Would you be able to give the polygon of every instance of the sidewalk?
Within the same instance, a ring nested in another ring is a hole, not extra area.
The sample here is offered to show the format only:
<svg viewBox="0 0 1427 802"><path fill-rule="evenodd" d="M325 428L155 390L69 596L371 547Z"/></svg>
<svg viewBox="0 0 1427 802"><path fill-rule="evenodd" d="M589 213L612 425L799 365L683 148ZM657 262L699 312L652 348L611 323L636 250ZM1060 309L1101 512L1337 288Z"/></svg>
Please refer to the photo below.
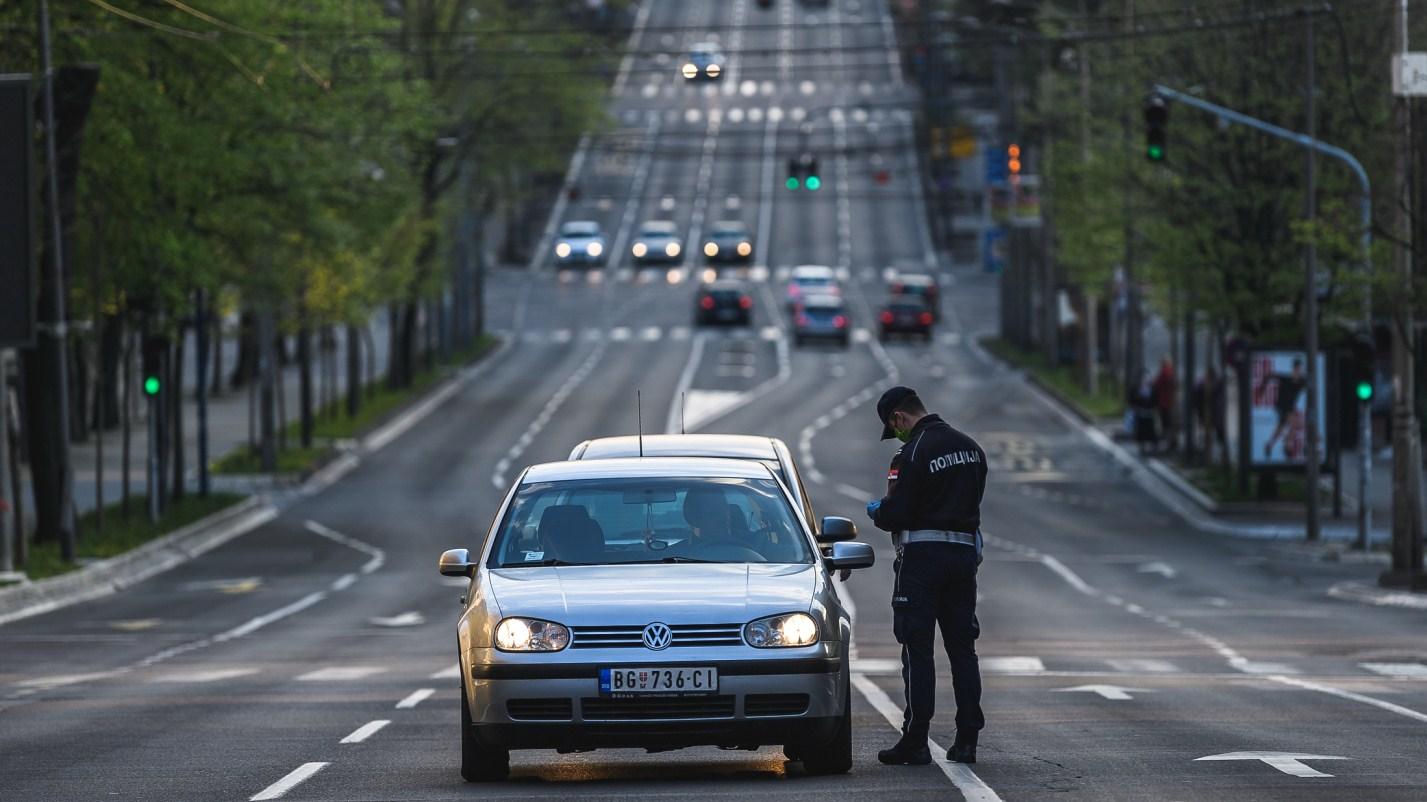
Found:
<svg viewBox="0 0 1427 802"><path fill-rule="evenodd" d="M230 335L223 340L224 392L208 399L209 463L249 442L249 388L227 389L226 377L237 361L237 340ZM198 428L197 423L195 343L191 333L184 347L183 425L186 484L196 490ZM93 431L88 442L71 445L71 457L74 473L74 501L78 514L93 510L97 505L96 435ZM146 463L148 427L144 417L146 405L140 399L131 432L130 493L138 499L146 495ZM120 500L122 487L122 432L119 428L103 433L103 500L106 505ZM297 419L299 412L299 372L295 363L280 371L280 385L288 423ZM369 326L375 353L376 376L384 376L389 359L387 315L379 312ZM335 395L340 399L346 391L346 337L339 331L333 353L337 370ZM27 467L22 465L22 497L27 528L34 525L33 495ZM320 399L320 363L314 355L313 386L314 404ZM367 370L367 353L362 353L364 378ZM289 340L289 354L296 354L295 342ZM319 346L314 336L314 354Z"/></svg>

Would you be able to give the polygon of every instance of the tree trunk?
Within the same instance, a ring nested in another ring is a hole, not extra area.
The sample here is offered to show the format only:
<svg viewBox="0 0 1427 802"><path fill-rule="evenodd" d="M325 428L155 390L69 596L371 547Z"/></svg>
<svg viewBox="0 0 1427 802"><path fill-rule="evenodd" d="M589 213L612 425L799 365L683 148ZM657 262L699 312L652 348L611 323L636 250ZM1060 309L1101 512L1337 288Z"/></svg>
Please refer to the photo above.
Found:
<svg viewBox="0 0 1427 802"><path fill-rule="evenodd" d="M234 367L229 383L232 388L239 388L258 377L258 362L260 361L259 344L257 336L258 322L253 311L244 311L240 314L238 338L238 350Z"/></svg>
<svg viewBox="0 0 1427 802"><path fill-rule="evenodd" d="M183 388L185 340L185 327L180 326L172 350L172 356L169 367L169 392L165 394L170 422L169 428L172 451L171 465L172 471L172 489L170 495L172 499L177 500L185 497L185 446L183 417Z"/></svg>
<svg viewBox="0 0 1427 802"><path fill-rule="evenodd" d="M300 318L297 336L298 369L299 375L299 407L300 443L303 448L310 448L312 444L314 423L313 412L311 333L306 322L306 311L300 303L298 313Z"/></svg>
<svg viewBox="0 0 1427 802"><path fill-rule="evenodd" d="M216 304L210 301L205 312L210 332L211 354L211 375L210 396L215 398L223 394L223 323L217 313Z"/></svg>
<svg viewBox="0 0 1427 802"><path fill-rule="evenodd" d="M375 343L375 339L372 333L369 322L359 328L365 347L367 369L365 383L362 385L368 393L375 393L378 388L377 383L377 361Z"/></svg>
<svg viewBox="0 0 1427 802"><path fill-rule="evenodd" d="M99 431L109 431L118 426L120 415L119 390L120 362L125 346L125 330L121 320L116 316L104 316L100 322L98 365L99 374L95 391L94 428Z"/></svg>
<svg viewBox="0 0 1427 802"><path fill-rule="evenodd" d="M345 342L346 346L346 367L347 373L346 406L348 417L355 417L360 410L361 404L362 375L361 368L361 347L360 334L357 326L349 323L346 328Z"/></svg>
<svg viewBox="0 0 1427 802"><path fill-rule="evenodd" d="M403 339L404 321L400 304L393 303L388 305L388 337L389 343L387 373L387 385L392 388L399 388L403 386L402 377L405 373L405 368L403 364Z"/></svg>
<svg viewBox="0 0 1427 802"><path fill-rule="evenodd" d="M264 311L259 314L259 325L260 333L258 339L261 350L259 357L259 372L260 398L258 406L260 424L259 428L260 458L261 470L268 473L275 472L277 460L277 449L274 427L274 374L276 369L274 363L271 312Z"/></svg>
<svg viewBox="0 0 1427 802"><path fill-rule="evenodd" d="M133 344L133 334L129 328L126 314L122 331L123 347L119 372L122 379L122 387L120 421L122 431L121 436L121 515L126 521L130 515L132 420L132 410L134 405L132 360Z"/></svg>

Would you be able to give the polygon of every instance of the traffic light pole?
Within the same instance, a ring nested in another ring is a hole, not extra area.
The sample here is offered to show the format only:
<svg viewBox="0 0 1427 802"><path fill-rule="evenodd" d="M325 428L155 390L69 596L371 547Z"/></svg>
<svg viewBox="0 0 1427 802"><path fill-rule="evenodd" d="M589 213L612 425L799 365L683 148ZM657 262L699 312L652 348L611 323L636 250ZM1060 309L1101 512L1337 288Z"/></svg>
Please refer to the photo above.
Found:
<svg viewBox="0 0 1427 802"><path fill-rule="evenodd" d="M1153 91L1163 98L1205 111L1224 121L1244 125L1275 137L1290 141L1345 163L1358 179L1361 186L1360 200L1362 268L1365 279L1372 274L1371 249L1372 211L1371 182L1363 166L1351 153L1310 136L1283 128L1233 110L1157 84ZM1365 549L1371 527L1371 517L1369 493L1372 458L1370 407L1366 400L1360 403L1359 457L1360 465L1357 543ZM1370 281L1363 281L1362 324L1365 334L1372 341L1372 290ZM1316 504L1316 489L1310 489L1313 499ZM1317 356L1310 353L1309 360L1314 361Z"/></svg>

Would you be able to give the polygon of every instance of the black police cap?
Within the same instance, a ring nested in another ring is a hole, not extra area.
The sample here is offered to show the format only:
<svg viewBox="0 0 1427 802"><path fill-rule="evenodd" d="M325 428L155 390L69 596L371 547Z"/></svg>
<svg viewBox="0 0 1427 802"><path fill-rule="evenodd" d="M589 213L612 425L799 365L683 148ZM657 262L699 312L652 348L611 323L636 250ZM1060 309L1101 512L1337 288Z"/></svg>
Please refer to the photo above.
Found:
<svg viewBox="0 0 1427 802"><path fill-rule="evenodd" d="M883 425L882 440L893 439L895 436L889 423L890 416L909 398L917 398L917 391L905 386L894 386L883 393L876 406L878 416Z"/></svg>

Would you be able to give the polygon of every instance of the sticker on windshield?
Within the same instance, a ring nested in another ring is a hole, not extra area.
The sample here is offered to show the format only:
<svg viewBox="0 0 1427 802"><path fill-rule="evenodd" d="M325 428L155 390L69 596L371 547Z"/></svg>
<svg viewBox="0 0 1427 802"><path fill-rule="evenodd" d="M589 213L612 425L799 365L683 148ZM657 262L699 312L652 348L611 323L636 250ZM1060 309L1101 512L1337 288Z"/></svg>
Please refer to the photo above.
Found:
<svg viewBox="0 0 1427 802"><path fill-rule="evenodd" d="M524 561L539 561L544 559L544 551L526 551L524 554Z"/></svg>

